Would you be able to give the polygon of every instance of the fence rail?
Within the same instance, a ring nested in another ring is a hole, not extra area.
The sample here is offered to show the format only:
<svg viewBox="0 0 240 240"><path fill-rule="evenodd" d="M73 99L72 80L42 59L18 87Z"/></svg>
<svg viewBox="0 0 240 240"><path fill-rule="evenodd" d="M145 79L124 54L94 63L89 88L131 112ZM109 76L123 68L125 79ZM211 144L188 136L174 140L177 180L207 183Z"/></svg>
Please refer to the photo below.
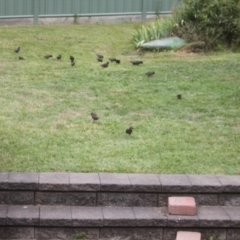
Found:
<svg viewBox="0 0 240 240"><path fill-rule="evenodd" d="M102 16L125 15L142 15L142 21L146 20L146 14L156 14L171 13L171 9L173 5L179 2L179 0L0 0L0 19L15 18L34 18L34 24L38 24L38 17L60 17L79 16L77 17L86 16Z"/></svg>

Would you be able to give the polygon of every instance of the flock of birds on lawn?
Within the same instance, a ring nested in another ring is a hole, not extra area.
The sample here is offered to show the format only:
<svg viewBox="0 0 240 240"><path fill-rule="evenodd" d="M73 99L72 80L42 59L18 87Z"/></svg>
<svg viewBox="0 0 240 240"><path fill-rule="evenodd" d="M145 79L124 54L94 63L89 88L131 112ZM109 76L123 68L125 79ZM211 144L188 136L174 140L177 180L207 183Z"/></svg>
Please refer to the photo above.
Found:
<svg viewBox="0 0 240 240"><path fill-rule="evenodd" d="M100 117L95 113L91 113L91 116L94 122L100 119ZM103 62L103 60L104 56L100 54L96 54L98 63L99 62ZM143 64L143 61L137 60L135 61L131 61L129 62L133 64L131 65L138 65ZM119 64L122 62L118 59L114 58L109 58L110 62L116 62L114 63ZM133 127L130 127L125 130L126 134L127 134L130 136L133 130ZM75 66L75 60L73 56L70 56L70 62L71 66ZM150 71L146 73L145 74L149 77L150 77L154 75L155 73L154 71ZM106 68L109 66L109 62L107 62L100 65L102 68ZM53 56L49 54L44 56L45 59L49 59L49 58L53 57ZM14 50L15 53L19 53L20 51L20 47L19 47ZM61 60L62 56L60 55L59 54L56 58L57 60ZM182 95L181 94L177 94L177 98L180 99L182 99ZM19 56L19 60L25 60L23 57Z"/></svg>

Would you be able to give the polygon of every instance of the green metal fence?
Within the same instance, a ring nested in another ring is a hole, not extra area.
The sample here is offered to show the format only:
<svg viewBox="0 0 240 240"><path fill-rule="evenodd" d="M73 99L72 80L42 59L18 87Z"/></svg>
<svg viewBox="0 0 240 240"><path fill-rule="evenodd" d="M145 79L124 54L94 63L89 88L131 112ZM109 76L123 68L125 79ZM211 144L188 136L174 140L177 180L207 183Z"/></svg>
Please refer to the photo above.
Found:
<svg viewBox="0 0 240 240"><path fill-rule="evenodd" d="M156 14L171 13L171 9L173 5L180 1L178 0L0 0L0 19L9 18L34 18L34 24L38 24L38 17L58 17L79 16L77 17L86 16L101 16L124 15L142 15L142 20L145 20L147 14Z"/></svg>

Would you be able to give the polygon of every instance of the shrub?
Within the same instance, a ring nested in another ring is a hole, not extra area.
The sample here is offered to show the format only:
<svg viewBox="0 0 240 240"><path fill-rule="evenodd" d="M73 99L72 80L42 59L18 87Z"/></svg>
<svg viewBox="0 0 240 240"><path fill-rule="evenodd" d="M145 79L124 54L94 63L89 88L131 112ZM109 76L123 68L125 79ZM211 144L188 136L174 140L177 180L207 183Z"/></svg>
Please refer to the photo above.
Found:
<svg viewBox="0 0 240 240"><path fill-rule="evenodd" d="M144 42L168 37L172 34L179 36L189 43L197 42L198 43L205 43L200 45L207 51L217 49L220 47L240 48L240 0L183 0L183 4L174 9L171 17L161 18L152 23L149 23L134 31L133 36L133 42L135 47L139 47Z"/></svg>
<svg viewBox="0 0 240 240"><path fill-rule="evenodd" d="M173 11L173 17L177 23L178 28L175 28L175 33L189 42L196 41L204 41L205 43L206 50L215 49L220 45L223 45L229 47L240 47L240 0L183 0L183 6Z"/></svg>

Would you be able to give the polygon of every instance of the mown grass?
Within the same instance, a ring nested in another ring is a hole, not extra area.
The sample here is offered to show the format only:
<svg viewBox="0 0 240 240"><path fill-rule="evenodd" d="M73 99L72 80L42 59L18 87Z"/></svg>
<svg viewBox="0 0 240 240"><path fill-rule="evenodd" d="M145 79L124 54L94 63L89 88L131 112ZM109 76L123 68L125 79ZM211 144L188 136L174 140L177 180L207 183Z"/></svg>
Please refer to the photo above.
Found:
<svg viewBox="0 0 240 240"><path fill-rule="evenodd" d="M166 53L150 53L140 54L133 49L131 33L138 24L130 23L119 24L13 27L1 27L0 56L0 171L61 171L84 172L124 172L155 173L240 174L240 54L225 53L202 55L170 52ZM110 63L108 69L102 69L96 60L95 53L100 53L108 57L116 57L122 60L120 65ZM140 66L132 66L129 60L143 59L144 64ZM101 118L97 123L93 123L90 113L95 111ZM126 136L125 129L130 126L135 127L132 136ZM76 67L70 67L69 54L76 58ZM150 79L144 74L151 69L157 73ZM54 58L49 60L42 58L46 54L53 54ZM18 46L22 47L19 55L13 51ZM64 58L58 62L55 58L59 53ZM182 101L175 98L178 93L183 95ZM27 60L19 61L17 56L23 56Z"/></svg>

